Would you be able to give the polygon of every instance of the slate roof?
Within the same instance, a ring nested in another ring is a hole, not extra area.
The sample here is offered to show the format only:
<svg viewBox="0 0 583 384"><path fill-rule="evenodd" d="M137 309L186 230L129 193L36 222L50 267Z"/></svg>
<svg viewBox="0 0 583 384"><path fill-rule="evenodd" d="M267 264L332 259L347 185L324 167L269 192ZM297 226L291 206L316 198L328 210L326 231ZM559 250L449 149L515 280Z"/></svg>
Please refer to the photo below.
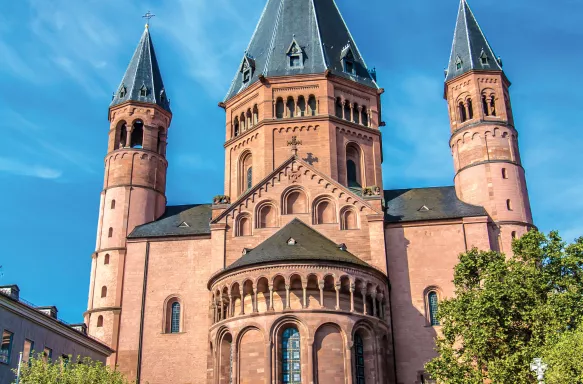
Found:
<svg viewBox="0 0 583 384"><path fill-rule="evenodd" d="M210 235L210 224L212 213L211 204L204 204L202 205L190 205L168 206L163 216L155 221L136 227L128 237L129 238L164 237L169 236Z"/></svg>
<svg viewBox="0 0 583 384"><path fill-rule="evenodd" d="M502 71L502 66L480 27L466 0L461 0L459 8L450 58L446 76L446 82L464 74L472 70L495 70ZM488 64L482 64L481 55L487 56ZM458 70L457 67L458 57L461 62L462 69Z"/></svg>
<svg viewBox="0 0 583 384"><path fill-rule="evenodd" d="M304 262L313 261L321 263L330 262L343 263L372 268L371 266L349 252L340 250L338 245L298 219L295 219L258 246L248 252L232 264L223 270L221 274L233 270L258 264L281 262ZM288 241L293 238L297 243L294 245L288 245Z"/></svg>
<svg viewBox="0 0 583 384"><path fill-rule="evenodd" d="M114 106L130 100L158 105L167 111L171 113L169 101L163 82L152 41L148 27L146 27L127 69L121 83L115 92L112 102L110 106ZM146 95L141 97L141 90L144 86L146 90ZM125 90L125 95L120 92L123 89Z"/></svg>
<svg viewBox="0 0 583 384"><path fill-rule="evenodd" d="M249 81L245 86L241 69L245 56L243 58L225 100L232 98L246 87L257 81L260 74L266 77L291 75L323 73L328 69L334 74L374 88L378 88L369 71L343 18L334 0L268 0L245 54L253 59L255 68ZM295 38L304 53L304 62L302 68L288 68L289 58L288 51ZM348 45L354 54L355 75L344 73L341 57Z"/></svg>
<svg viewBox="0 0 583 384"><path fill-rule="evenodd" d="M483 207L471 205L463 202L457 198L455 189L452 185L451 187L441 187L412 189L384 190L386 208L385 215L385 221L389 223L407 222L446 219L451 219L467 217L488 216L487 212Z"/></svg>

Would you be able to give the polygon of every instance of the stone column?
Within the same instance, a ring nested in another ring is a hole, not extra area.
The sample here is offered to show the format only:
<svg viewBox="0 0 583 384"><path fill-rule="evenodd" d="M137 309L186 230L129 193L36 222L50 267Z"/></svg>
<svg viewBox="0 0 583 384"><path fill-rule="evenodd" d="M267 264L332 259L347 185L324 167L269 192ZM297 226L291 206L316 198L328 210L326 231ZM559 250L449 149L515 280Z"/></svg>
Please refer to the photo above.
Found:
<svg viewBox="0 0 583 384"><path fill-rule="evenodd" d="M348 379L348 383L352 383L354 379L353 372L353 342L351 341L347 343L346 350L346 359L345 363L346 369L346 376Z"/></svg>
<svg viewBox="0 0 583 384"><path fill-rule="evenodd" d="M232 362L231 371L232 383L237 383L238 381L238 377L237 373L238 371L237 366L238 356L237 349L238 351L238 346L234 345L235 340L233 340L231 346L231 350ZM218 347L217 350L221 350ZM219 370L220 372L220 368L219 366Z"/></svg>
<svg viewBox="0 0 583 384"><path fill-rule="evenodd" d="M314 383L314 360L313 356L314 352L313 344L313 340L309 339L306 339L307 343L306 343L308 346L307 350L308 354L308 362L307 383L312 384Z"/></svg>
<svg viewBox="0 0 583 384"><path fill-rule="evenodd" d="M363 300L363 314L365 314L365 316L367 311L366 294L366 288L363 288L361 291L362 296Z"/></svg>
<svg viewBox="0 0 583 384"><path fill-rule="evenodd" d="M351 300L350 307L350 311L353 312L354 312L354 297L355 285L356 284L352 283L350 285L350 302Z"/></svg>
<svg viewBox="0 0 583 384"><path fill-rule="evenodd" d="M335 284L336 298L336 306L335 308L338 312L340 309L340 289L341 287L340 282L338 282Z"/></svg>
<svg viewBox="0 0 583 384"><path fill-rule="evenodd" d="M376 292L372 292L371 295L373 306L373 316L377 317L377 311L376 294L377 296Z"/></svg>
<svg viewBox="0 0 583 384"><path fill-rule="evenodd" d="M285 286L286 292L286 305L285 309L289 309L291 308L290 303L290 285L286 284Z"/></svg>
<svg viewBox="0 0 583 384"><path fill-rule="evenodd" d="M228 316L230 317L234 317L233 299L231 294L229 292L229 307Z"/></svg>
<svg viewBox="0 0 583 384"><path fill-rule="evenodd" d="M383 300L384 296L383 293L379 293L378 297L379 301L379 317L384 320L385 319L384 308Z"/></svg>
<svg viewBox="0 0 583 384"><path fill-rule="evenodd" d="M307 282L302 284L303 294L303 308L306 309L307 307Z"/></svg>
<svg viewBox="0 0 583 384"><path fill-rule="evenodd" d="M354 104L350 103L349 102L349 106L351 115L351 119L348 121L354 122Z"/></svg>
<svg viewBox="0 0 583 384"><path fill-rule="evenodd" d="M323 308L324 308L324 295L323 291L324 287L324 283L322 280L320 283L319 281L320 298L320 307Z"/></svg>
<svg viewBox="0 0 583 384"><path fill-rule="evenodd" d="M213 320L212 321L213 324L216 323L216 306L214 302L214 300L211 305L212 313Z"/></svg>
<svg viewBox="0 0 583 384"><path fill-rule="evenodd" d="M241 316L245 314L245 297L244 290L242 287L240 291L241 295L241 307L240 314Z"/></svg>
<svg viewBox="0 0 583 384"><path fill-rule="evenodd" d="M253 305L253 312L256 313L258 312L257 295L257 288L254 288L253 291L253 300L254 298Z"/></svg>
<svg viewBox="0 0 583 384"><path fill-rule="evenodd" d="M362 116L362 108L363 108L360 104L357 108L357 112L359 117L359 124L363 125Z"/></svg>
<svg viewBox="0 0 583 384"><path fill-rule="evenodd" d="M126 125L126 142L124 148L128 148L131 147L131 132L133 131L133 127L131 126L127 127Z"/></svg>
<svg viewBox="0 0 583 384"><path fill-rule="evenodd" d="M269 310L273 311L274 310L273 297L273 289L274 289L273 285L269 285L270 297L270 301Z"/></svg>

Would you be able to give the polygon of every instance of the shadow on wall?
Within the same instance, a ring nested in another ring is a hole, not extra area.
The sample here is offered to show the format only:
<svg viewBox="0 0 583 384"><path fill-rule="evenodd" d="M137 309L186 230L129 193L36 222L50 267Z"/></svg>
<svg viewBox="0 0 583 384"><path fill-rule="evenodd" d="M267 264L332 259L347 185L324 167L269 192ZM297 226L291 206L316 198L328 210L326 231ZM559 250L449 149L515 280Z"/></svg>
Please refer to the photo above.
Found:
<svg viewBox="0 0 583 384"><path fill-rule="evenodd" d="M409 248L410 242L405 236L403 228L390 228L390 236L387 240L387 248L389 252L388 263L389 267L391 315L394 343L394 353L396 369L397 384L427 384L429 379L424 372L424 364L437 355L434 349L437 328L430 323L429 304L427 300L428 288L433 286L433 281L411 281L411 274L415 275L416 268L410 269L409 256ZM440 294L437 287L437 298Z"/></svg>

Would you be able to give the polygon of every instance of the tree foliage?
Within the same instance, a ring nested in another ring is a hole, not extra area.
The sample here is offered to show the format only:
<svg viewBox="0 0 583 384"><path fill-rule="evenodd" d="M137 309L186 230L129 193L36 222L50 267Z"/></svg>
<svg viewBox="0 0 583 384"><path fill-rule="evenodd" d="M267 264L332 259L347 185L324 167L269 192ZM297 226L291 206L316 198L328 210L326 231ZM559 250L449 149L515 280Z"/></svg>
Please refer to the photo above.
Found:
<svg viewBox="0 0 583 384"><path fill-rule="evenodd" d="M77 358L75 362L70 356L68 360L61 358L55 361L47 361L41 354L35 358L31 358L29 364L22 364L21 371L20 384L122 384L130 384L120 372L111 370L100 362L95 362L88 358Z"/></svg>
<svg viewBox="0 0 583 384"><path fill-rule="evenodd" d="M427 372L437 381L452 384L482 384L486 380L499 384L513 384L532 383L533 376L529 370L530 363L534 357L559 356L550 347L562 340L561 348L568 350L572 345L571 340L565 341L571 333L583 326L583 238L568 246L562 241L557 232L551 232L548 237L537 231L531 231L513 243L514 256L509 258L497 252L472 250L462 255L454 273L455 297L440 302L439 315L443 325L442 334L437 340L438 356L426 365ZM580 364L575 369L582 369Z"/></svg>
<svg viewBox="0 0 583 384"><path fill-rule="evenodd" d="M563 333L555 343L549 346L542 356L544 361L548 364L549 368L545 377L546 384L562 384L566 383L573 384L583 384L583 327L581 326L575 330Z"/></svg>

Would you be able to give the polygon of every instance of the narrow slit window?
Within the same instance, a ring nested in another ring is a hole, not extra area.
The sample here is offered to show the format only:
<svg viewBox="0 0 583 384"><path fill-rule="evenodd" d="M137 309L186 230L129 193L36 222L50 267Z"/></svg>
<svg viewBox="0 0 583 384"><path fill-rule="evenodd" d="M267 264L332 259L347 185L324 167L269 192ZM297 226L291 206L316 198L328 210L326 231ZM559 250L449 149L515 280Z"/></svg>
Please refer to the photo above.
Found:
<svg viewBox="0 0 583 384"><path fill-rule="evenodd" d="M438 297L437 293L432 291L428 295L429 318L430 323L433 327L434 326L440 325L439 321L437 317L438 309Z"/></svg>
<svg viewBox="0 0 583 384"><path fill-rule="evenodd" d="M504 179L508 179L508 173L506 168L502 168L502 178Z"/></svg>
<svg viewBox="0 0 583 384"><path fill-rule="evenodd" d="M171 333L179 333L180 331L180 318L181 306L179 302L175 302L172 304L171 311L172 311L171 316Z"/></svg>
<svg viewBox="0 0 583 384"><path fill-rule="evenodd" d="M512 211L513 210L512 203L510 199L509 198L506 202L507 208L508 211Z"/></svg>

